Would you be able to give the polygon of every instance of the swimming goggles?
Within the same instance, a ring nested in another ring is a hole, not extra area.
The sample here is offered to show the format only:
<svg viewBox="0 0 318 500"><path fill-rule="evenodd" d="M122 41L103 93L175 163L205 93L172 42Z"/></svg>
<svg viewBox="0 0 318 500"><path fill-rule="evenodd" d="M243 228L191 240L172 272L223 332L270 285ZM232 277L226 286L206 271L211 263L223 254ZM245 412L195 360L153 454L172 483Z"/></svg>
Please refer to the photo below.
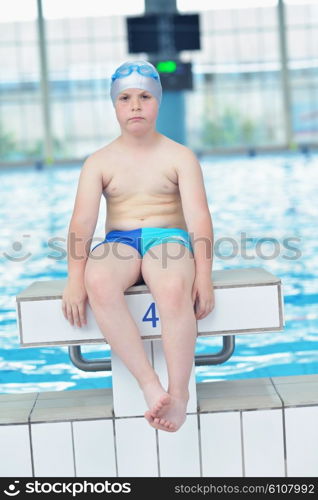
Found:
<svg viewBox="0 0 318 500"><path fill-rule="evenodd" d="M155 73L154 69L147 65L142 65L133 64L117 69L115 73L111 76L112 81L113 81L119 78L123 78L129 76L135 69L140 75L150 77L156 80L159 80L159 76Z"/></svg>

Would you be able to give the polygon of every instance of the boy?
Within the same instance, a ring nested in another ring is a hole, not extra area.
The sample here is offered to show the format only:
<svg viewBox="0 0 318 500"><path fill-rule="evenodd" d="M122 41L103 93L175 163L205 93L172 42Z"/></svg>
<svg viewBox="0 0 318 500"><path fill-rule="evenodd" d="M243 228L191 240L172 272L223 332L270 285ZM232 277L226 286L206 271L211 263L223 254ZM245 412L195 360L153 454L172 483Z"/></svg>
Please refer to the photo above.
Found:
<svg viewBox="0 0 318 500"><path fill-rule="evenodd" d="M65 318L72 324L80 327L86 323L85 307L88 299L98 325L107 341L137 380L149 408L144 414L150 425L158 429L174 432L184 423L189 395L188 385L192 367L197 332L196 320L204 318L214 308L214 297L211 276L212 264L213 230L200 167L195 155L186 147L157 132L156 121L162 95L160 77L155 67L146 61L126 62L118 68L112 77L111 96L121 131L120 136L88 157L82 168L68 238L68 280L63 296L62 307ZM143 280L150 289L159 311L163 344L169 379L167 391L163 388L145 353L139 332L126 304L124 293L127 288ZM101 195L107 197L106 239L89 251L98 218ZM72 246L76 240L76 251Z"/></svg>

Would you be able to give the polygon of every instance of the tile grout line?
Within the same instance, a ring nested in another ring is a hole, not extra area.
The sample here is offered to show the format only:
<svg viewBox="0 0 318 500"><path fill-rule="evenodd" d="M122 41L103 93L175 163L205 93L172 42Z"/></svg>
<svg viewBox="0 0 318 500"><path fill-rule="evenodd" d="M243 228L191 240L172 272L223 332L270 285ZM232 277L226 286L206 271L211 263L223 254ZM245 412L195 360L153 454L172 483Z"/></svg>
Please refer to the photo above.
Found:
<svg viewBox="0 0 318 500"><path fill-rule="evenodd" d="M114 453L115 465L115 469L116 477L119 477L118 458L117 444L116 435L116 417L114 409L114 402L113 387L112 389L112 412L111 410L112 415L111 420L112 418L113 434L113 439ZM112 353L110 350L110 357L112 363Z"/></svg>
<svg viewBox="0 0 318 500"><path fill-rule="evenodd" d="M245 463L244 444L244 438L243 419L243 412L244 411L240 410L240 422L241 440L241 448L242 466L242 477L246 477Z"/></svg>
<svg viewBox="0 0 318 500"><path fill-rule="evenodd" d="M158 477L161 477L160 457L159 439L159 436L158 429L154 429L155 431L156 446L157 462L158 473Z"/></svg>
<svg viewBox="0 0 318 500"><path fill-rule="evenodd" d="M76 462L75 450L74 435L73 421L70 421L71 429L72 448L73 459L74 473L74 477L77 477Z"/></svg>
<svg viewBox="0 0 318 500"><path fill-rule="evenodd" d="M116 419L115 414L113 418L112 417L113 428L113 432L114 448L115 466L116 473L116 477L119 477L118 464L118 456L117 449L116 432L116 428L115 421Z"/></svg>
<svg viewBox="0 0 318 500"><path fill-rule="evenodd" d="M29 438L30 448L31 462L32 476L35 477L34 459L33 452L32 432L31 431L31 416L34 409L37 401L39 397L39 393L37 393L37 395L28 416L28 424Z"/></svg>
<svg viewBox="0 0 318 500"><path fill-rule="evenodd" d="M284 460L284 469L285 477L288 477L287 456L287 452L286 431L285 410L285 405L283 399L280 394L272 378L273 377L269 377L275 391L282 404L282 418L283 436L283 440Z"/></svg>
<svg viewBox="0 0 318 500"><path fill-rule="evenodd" d="M199 456L199 463L200 473L200 477L203 477L203 467L202 448L201 427L200 414L199 409L198 407L197 412L197 420L198 434L198 438Z"/></svg>

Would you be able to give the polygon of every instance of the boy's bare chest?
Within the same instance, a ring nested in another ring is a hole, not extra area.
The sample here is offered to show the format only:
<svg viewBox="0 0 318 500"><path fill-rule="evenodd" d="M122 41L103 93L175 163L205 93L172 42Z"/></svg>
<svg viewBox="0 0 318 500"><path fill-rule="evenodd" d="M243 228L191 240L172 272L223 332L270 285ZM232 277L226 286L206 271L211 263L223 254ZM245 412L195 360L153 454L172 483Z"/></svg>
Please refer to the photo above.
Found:
<svg viewBox="0 0 318 500"><path fill-rule="evenodd" d="M108 198L128 198L142 195L147 196L158 196L166 194L176 194L178 191L178 182L176 169L170 163L162 163L146 160L143 162L131 162L123 164L115 164L111 166L109 178L104 181L104 195Z"/></svg>

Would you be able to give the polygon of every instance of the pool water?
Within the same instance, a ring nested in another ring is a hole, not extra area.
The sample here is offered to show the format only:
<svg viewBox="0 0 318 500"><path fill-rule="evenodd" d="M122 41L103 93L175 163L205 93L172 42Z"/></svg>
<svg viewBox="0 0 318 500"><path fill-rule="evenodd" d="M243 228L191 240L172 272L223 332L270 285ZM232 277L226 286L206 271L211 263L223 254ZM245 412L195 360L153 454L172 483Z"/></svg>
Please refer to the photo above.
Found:
<svg viewBox="0 0 318 500"><path fill-rule="evenodd" d="M208 199L214 225L215 252L213 269L223 269L247 267L262 267L279 277L283 281L286 326L284 332L242 335L236 336L236 347L233 355L225 364L196 368L197 381L256 378L318 373L318 245L315 228L318 220L318 156L287 154L256 157L216 158L203 158L201 162ZM69 359L67 347L20 348L14 296L36 280L63 278L67 277L66 239L76 191L80 167L66 166L42 169L14 168L0 170L0 239L1 243L0 262L0 392L6 393L97 388L111 387L111 372L84 372L76 368ZM220 351L223 339L211 337L197 340L196 354L206 354ZM109 357L108 346L85 346L82 350L86 358ZM101 239L104 235L105 203L103 199L95 235Z"/></svg>

